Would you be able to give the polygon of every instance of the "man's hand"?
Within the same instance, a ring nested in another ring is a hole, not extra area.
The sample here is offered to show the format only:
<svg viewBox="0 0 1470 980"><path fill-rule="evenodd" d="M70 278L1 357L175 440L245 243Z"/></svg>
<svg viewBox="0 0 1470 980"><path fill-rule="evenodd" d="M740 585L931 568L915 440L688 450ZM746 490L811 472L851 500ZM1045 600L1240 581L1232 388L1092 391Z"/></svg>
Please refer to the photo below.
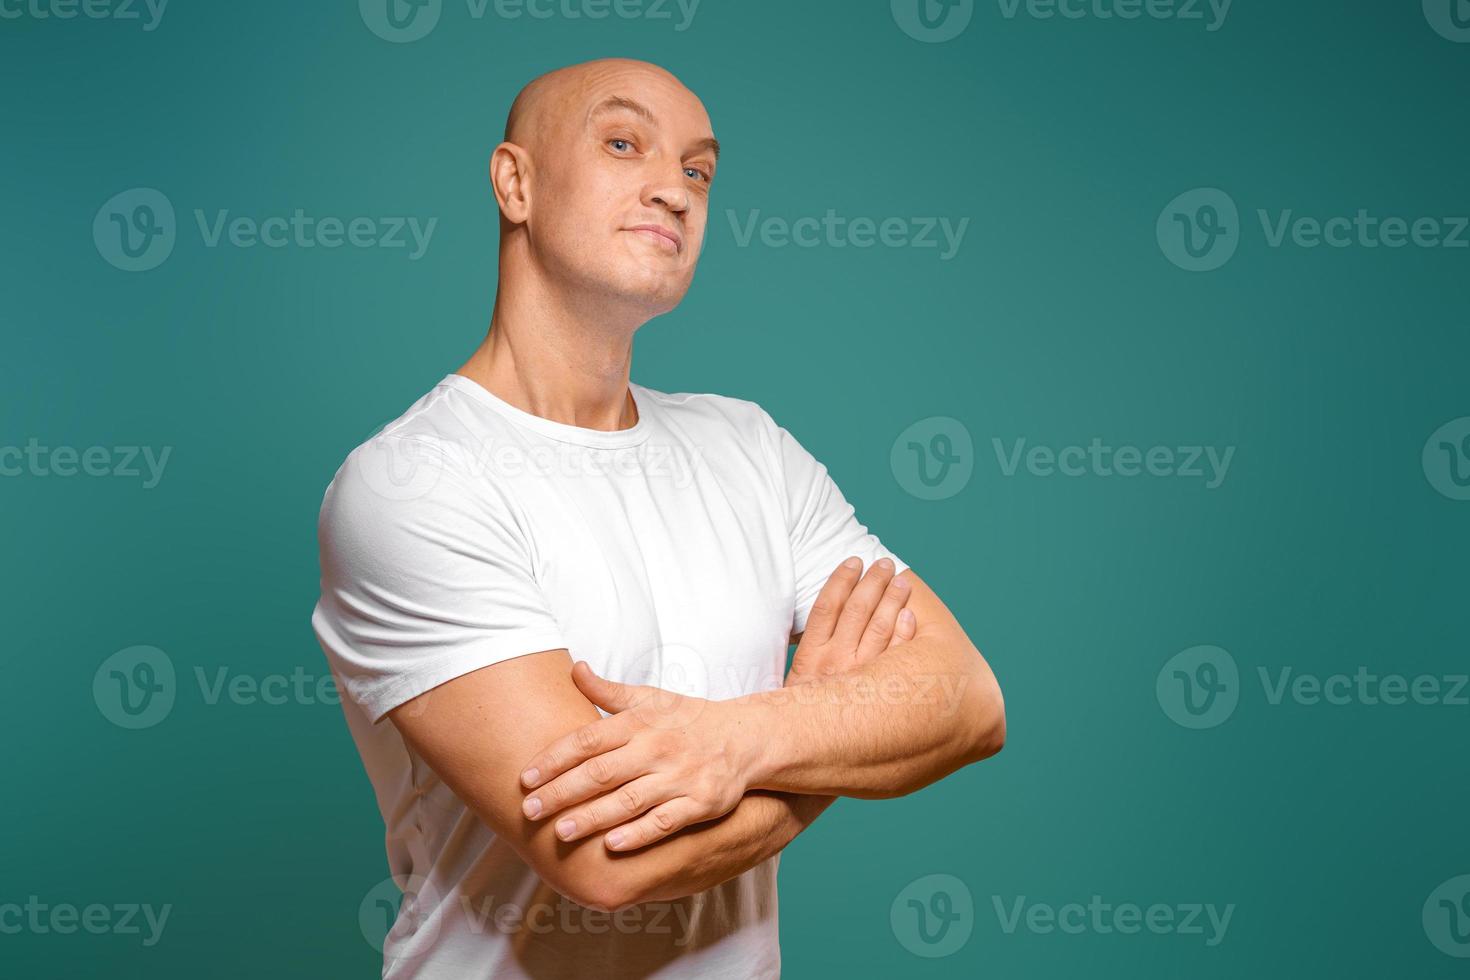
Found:
<svg viewBox="0 0 1470 980"><path fill-rule="evenodd" d="M526 798L522 812L530 819L542 819L599 794L606 794L556 820L557 837L572 842L600 829L615 828L604 839L609 850L629 850L642 847L691 824L719 817L734 807L746 792L752 733L742 731L733 703L690 697L647 686L622 684L599 677L581 660L573 666L572 680L589 701L615 714L571 732L536 755L522 774L522 784L537 791Z"/></svg>
<svg viewBox="0 0 1470 980"><path fill-rule="evenodd" d="M887 558L875 562L863 576L861 561L854 556L838 567L818 594L801 637L785 687L847 671L869 661L888 648L913 638L916 618L905 606L911 590L904 576L894 576L894 564Z"/></svg>
<svg viewBox="0 0 1470 980"><path fill-rule="evenodd" d="M557 837L570 842L611 827L603 840L610 850L625 851L644 847L692 824L718 818L738 804L748 788L750 767L760 733L753 731L738 703L688 697L652 687L620 684L597 676L585 662L576 663L571 677L589 701L614 714L577 730L549 745L528 764L521 781L529 791L521 812L534 821L576 807L555 822ZM894 580L892 563L883 559L860 577L861 562L854 557L834 571L815 602L785 686L851 669L915 635L914 616L902 609L909 593L905 582Z"/></svg>

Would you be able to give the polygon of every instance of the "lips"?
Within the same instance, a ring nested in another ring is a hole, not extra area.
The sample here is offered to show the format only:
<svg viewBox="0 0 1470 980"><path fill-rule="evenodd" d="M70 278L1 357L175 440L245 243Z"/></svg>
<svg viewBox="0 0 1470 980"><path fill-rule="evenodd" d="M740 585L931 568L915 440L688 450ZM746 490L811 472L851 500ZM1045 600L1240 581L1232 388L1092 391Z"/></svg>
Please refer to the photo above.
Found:
<svg viewBox="0 0 1470 980"><path fill-rule="evenodd" d="M682 237L674 230L661 225L653 224L642 224L632 227L627 230L643 235L663 247L670 248L676 252L681 252L683 244Z"/></svg>

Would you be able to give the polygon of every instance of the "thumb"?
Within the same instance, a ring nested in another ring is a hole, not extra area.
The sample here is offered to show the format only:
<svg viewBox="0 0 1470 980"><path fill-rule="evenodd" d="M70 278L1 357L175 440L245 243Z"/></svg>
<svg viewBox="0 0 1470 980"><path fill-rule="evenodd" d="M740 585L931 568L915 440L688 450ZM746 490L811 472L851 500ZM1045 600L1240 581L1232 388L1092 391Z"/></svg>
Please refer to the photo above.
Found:
<svg viewBox="0 0 1470 980"><path fill-rule="evenodd" d="M611 712L620 712L634 705L639 700L637 687L605 679L596 674L585 661L578 661L573 667L572 678L578 689L595 705Z"/></svg>

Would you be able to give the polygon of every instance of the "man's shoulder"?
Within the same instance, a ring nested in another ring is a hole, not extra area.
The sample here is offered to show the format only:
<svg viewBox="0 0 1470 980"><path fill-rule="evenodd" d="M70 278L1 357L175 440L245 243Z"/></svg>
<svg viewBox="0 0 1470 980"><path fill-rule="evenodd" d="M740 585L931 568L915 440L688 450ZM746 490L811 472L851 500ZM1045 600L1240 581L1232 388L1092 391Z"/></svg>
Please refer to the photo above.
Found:
<svg viewBox="0 0 1470 980"><path fill-rule="evenodd" d="M762 433L771 422L770 417L760 405L754 401L733 396L708 392L664 392L633 383L636 393L644 400L652 403L660 411L673 418L732 427L744 434Z"/></svg>
<svg viewBox="0 0 1470 980"><path fill-rule="evenodd" d="M515 425L498 413L486 410L469 392L473 382L451 375L434 384L398 415L374 427L350 450L344 465L365 457L386 456L392 461L427 460L439 467L463 469L516 433Z"/></svg>
<svg viewBox="0 0 1470 980"><path fill-rule="evenodd" d="M454 402L453 390L441 382L419 397L399 415L369 429L347 453L325 491L321 517L323 528L364 520L381 527L389 521L412 523L433 512L462 510L469 499L487 501L499 493L491 481L469 479L484 471L484 455L498 444L497 420L491 414L473 418Z"/></svg>

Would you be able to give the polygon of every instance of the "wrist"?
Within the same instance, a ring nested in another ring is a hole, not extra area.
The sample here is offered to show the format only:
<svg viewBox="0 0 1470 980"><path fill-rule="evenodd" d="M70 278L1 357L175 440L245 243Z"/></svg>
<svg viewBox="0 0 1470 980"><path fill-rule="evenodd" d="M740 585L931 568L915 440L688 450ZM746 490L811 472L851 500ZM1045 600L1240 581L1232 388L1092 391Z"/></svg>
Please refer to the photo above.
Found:
<svg viewBox="0 0 1470 980"><path fill-rule="evenodd" d="M721 713L721 725L725 733L725 743L733 758L746 790L761 788L773 770L772 755L778 738L770 717L770 708L757 697L712 702L712 706Z"/></svg>

